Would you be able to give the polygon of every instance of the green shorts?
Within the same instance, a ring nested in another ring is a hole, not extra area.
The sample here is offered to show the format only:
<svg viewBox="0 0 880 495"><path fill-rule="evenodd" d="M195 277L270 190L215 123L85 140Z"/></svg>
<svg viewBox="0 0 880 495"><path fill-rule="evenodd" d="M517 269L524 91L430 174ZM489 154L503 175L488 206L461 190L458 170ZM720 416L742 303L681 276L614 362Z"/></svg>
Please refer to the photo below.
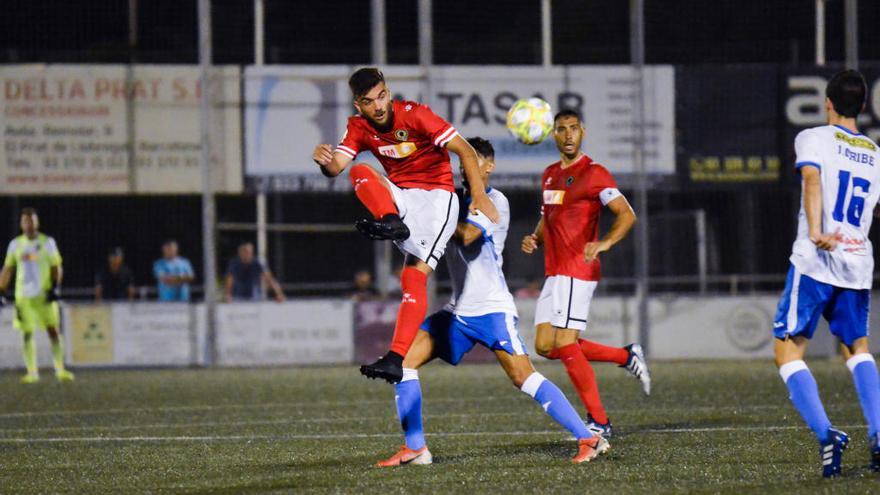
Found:
<svg viewBox="0 0 880 495"><path fill-rule="evenodd" d="M31 333L36 329L58 328L60 319L60 314L58 302L48 302L42 297L36 298L29 298L17 299L15 303L15 316L13 324L15 328L25 333Z"/></svg>

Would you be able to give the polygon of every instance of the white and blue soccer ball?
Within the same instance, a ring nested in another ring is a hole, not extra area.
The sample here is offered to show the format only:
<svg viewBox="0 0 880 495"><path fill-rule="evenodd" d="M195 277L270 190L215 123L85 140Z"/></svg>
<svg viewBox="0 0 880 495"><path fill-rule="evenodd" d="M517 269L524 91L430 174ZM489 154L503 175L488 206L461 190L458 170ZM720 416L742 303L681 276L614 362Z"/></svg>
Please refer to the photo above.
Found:
<svg viewBox="0 0 880 495"><path fill-rule="evenodd" d="M516 101L508 111L506 124L508 129L515 138L524 144L533 145L540 143L550 134L553 128L553 116L551 106L545 101L536 97Z"/></svg>

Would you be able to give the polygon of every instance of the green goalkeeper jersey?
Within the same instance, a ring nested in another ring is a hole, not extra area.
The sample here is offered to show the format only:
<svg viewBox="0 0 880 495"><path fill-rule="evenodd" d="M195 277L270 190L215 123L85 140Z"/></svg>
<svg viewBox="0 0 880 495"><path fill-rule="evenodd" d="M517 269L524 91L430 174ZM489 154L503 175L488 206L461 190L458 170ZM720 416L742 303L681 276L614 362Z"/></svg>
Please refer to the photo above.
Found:
<svg viewBox="0 0 880 495"><path fill-rule="evenodd" d="M15 296L16 300L39 297L52 287L51 268L60 266L63 261L54 239L40 232L33 240L23 234L13 239L9 244L3 267L11 267L16 269L16 285Z"/></svg>

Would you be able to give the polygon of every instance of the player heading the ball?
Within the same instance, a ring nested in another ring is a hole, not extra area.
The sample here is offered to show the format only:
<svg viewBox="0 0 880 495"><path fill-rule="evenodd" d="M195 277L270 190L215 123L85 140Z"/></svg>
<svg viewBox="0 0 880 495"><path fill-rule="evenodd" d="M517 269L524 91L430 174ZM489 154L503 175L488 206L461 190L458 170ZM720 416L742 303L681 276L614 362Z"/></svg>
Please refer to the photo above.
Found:
<svg viewBox="0 0 880 495"><path fill-rule="evenodd" d="M401 274L402 300L390 348L387 354L375 362L360 368L362 374L371 378L381 378L396 384L403 378L402 362L427 312L427 278L434 270L456 228L459 206L455 193L449 150L459 156L465 176L475 189L469 209L473 213L480 211L493 222L498 222L498 212L486 193L481 179L476 153L451 124L438 116L427 106L415 102L393 100L382 72L375 68L362 68L352 74L349 81L354 106L358 113L348 119L346 131L334 150L329 144L318 144L314 150L313 158L325 176L336 177L362 152L369 151L378 159L385 171L384 176L364 163L355 164L348 174L356 195L373 216L355 223L358 230L373 240L392 240L405 255L405 267Z"/></svg>
<svg viewBox="0 0 880 495"><path fill-rule="evenodd" d="M827 125L804 130L795 138L796 166L802 177L802 197L797 236L792 248L791 263L774 322L775 356L779 372L788 389L791 401L819 441L824 477L835 477L841 474L842 454L850 439L845 433L832 427L819 396L817 384L804 360L805 351L822 315L828 322L831 332L840 340L868 426L870 453L869 468L880 472L880 380L874 358L869 352L868 335L869 307L874 265L872 244L869 237L873 211L880 197L880 151L876 143L858 131L856 119L865 106L867 87L861 73L849 69L833 76L826 88Z"/></svg>

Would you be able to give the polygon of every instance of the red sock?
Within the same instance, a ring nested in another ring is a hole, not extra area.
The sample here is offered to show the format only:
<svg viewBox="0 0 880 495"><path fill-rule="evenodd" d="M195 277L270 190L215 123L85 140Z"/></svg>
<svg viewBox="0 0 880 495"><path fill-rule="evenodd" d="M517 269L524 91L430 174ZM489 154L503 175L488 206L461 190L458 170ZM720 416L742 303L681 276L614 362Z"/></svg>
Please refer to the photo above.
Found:
<svg viewBox="0 0 880 495"><path fill-rule="evenodd" d="M579 345L575 343L564 346L558 349L560 358L565 367L572 382L579 396L587 411L596 422L607 423L608 419L601 401L594 372L589 362L585 357Z"/></svg>
<svg viewBox="0 0 880 495"><path fill-rule="evenodd" d="M372 213L375 219L380 219L388 214L397 214L398 212L389 189L381 182L381 178L370 166L363 164L356 164L351 168L349 176L351 182L354 188L355 193L364 206Z"/></svg>
<svg viewBox="0 0 880 495"><path fill-rule="evenodd" d="M405 267L401 275L402 302L398 312L398 315L390 350L405 357L426 315L428 303L427 298L427 275L413 267Z"/></svg>
<svg viewBox="0 0 880 495"><path fill-rule="evenodd" d="M579 345L585 357L590 361L615 363L619 365L625 365L629 358L629 353L626 349L622 348L606 346L595 342L582 339L578 339Z"/></svg>
<svg viewBox="0 0 880 495"><path fill-rule="evenodd" d="M551 360L555 360L560 358L559 349L555 348L554 348L545 356L544 357Z"/></svg>

